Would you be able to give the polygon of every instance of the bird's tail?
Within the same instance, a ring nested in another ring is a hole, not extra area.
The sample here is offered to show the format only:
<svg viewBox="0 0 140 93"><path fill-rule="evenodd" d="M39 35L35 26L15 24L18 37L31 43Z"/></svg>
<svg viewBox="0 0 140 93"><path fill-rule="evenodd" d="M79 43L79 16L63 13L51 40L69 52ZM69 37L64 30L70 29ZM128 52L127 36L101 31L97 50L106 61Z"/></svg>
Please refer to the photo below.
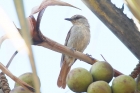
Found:
<svg viewBox="0 0 140 93"><path fill-rule="evenodd" d="M69 64L65 62L63 62L59 76L57 82L58 87L62 87L64 90L66 86L66 78L69 71L71 67L70 65L69 67Z"/></svg>

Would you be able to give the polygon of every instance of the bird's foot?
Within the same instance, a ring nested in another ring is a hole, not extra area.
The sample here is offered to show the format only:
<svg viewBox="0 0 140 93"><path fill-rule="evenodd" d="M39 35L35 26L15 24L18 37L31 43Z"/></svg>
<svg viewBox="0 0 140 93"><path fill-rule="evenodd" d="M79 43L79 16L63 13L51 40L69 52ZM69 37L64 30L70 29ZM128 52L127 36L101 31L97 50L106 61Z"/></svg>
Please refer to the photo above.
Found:
<svg viewBox="0 0 140 93"><path fill-rule="evenodd" d="M87 53L85 54L89 57L91 57L93 56Z"/></svg>
<svg viewBox="0 0 140 93"><path fill-rule="evenodd" d="M87 53L85 54L93 60L95 60L95 58L91 57L93 56Z"/></svg>

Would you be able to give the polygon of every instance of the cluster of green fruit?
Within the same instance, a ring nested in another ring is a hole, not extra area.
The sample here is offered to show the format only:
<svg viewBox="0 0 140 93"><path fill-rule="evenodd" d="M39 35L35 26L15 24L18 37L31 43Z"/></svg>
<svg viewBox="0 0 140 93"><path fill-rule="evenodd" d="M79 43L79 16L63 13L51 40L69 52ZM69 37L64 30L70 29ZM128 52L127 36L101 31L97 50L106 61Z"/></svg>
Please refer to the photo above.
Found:
<svg viewBox="0 0 140 93"><path fill-rule="evenodd" d="M85 69L80 67L78 68L76 68L70 71L67 77L66 81L68 86L72 91L76 92L80 92L95 93L135 93L136 88L136 84L135 80L131 77L127 75L121 75L117 77L112 81L112 85L111 86L108 84L112 79L114 75L114 71L112 67L109 63L103 61L99 61L99 62L94 63L89 71Z"/></svg>
<svg viewBox="0 0 140 93"><path fill-rule="evenodd" d="M18 78L25 82L34 88L35 86L34 87L33 77L33 73L29 72L27 73L25 73L19 76ZM14 89L11 90L10 93L31 93L25 89L21 86L19 84L15 83ZM39 82L39 86L41 86L40 81L40 79L38 77Z"/></svg>

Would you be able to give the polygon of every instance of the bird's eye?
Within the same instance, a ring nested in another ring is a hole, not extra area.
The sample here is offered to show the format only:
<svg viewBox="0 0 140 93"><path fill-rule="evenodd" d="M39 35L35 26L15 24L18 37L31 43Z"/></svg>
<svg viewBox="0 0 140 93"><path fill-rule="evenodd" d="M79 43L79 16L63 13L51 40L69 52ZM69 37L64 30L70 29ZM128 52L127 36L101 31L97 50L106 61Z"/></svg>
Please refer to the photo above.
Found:
<svg viewBox="0 0 140 93"><path fill-rule="evenodd" d="M80 19L82 17L77 16L76 19Z"/></svg>

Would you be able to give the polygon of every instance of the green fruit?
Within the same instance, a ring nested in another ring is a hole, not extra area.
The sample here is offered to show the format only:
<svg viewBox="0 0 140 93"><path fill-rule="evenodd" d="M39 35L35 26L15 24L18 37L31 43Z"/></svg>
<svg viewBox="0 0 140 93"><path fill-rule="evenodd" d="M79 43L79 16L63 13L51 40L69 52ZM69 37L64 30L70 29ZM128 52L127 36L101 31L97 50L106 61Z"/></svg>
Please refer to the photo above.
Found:
<svg viewBox="0 0 140 93"><path fill-rule="evenodd" d="M25 89L21 86L17 86L19 87L16 87L9 92L11 93L31 93L29 91Z"/></svg>
<svg viewBox="0 0 140 93"><path fill-rule="evenodd" d="M135 80L131 77L126 75L121 75L117 77L113 80L112 85L112 89L113 93L134 93L136 88L136 84Z"/></svg>
<svg viewBox="0 0 140 93"><path fill-rule="evenodd" d="M88 88L87 91L87 93L112 93L111 89L107 82L103 81L96 81L92 83L91 83Z"/></svg>
<svg viewBox="0 0 140 93"><path fill-rule="evenodd" d="M19 76L18 78L23 81L25 82L34 88L35 88L34 84L33 77L32 75L34 74L30 72L26 72L28 73L25 73ZM17 83L16 82L14 87L21 86ZM39 76L38 78L39 82L39 86L41 86Z"/></svg>
<svg viewBox="0 0 140 93"><path fill-rule="evenodd" d="M99 62L94 63L91 68L90 71L90 72L92 75L94 80L96 81L101 80L105 81L109 83L112 79L114 75L114 71L112 67L109 63L103 61L99 61Z"/></svg>
<svg viewBox="0 0 140 93"><path fill-rule="evenodd" d="M140 73L136 79L137 89L138 90L140 91Z"/></svg>
<svg viewBox="0 0 140 93"><path fill-rule="evenodd" d="M66 82L68 86L72 91L77 92L86 92L88 87L93 81L92 75L89 73L89 71L83 68L79 67L80 68L76 68L70 71L66 79Z"/></svg>

